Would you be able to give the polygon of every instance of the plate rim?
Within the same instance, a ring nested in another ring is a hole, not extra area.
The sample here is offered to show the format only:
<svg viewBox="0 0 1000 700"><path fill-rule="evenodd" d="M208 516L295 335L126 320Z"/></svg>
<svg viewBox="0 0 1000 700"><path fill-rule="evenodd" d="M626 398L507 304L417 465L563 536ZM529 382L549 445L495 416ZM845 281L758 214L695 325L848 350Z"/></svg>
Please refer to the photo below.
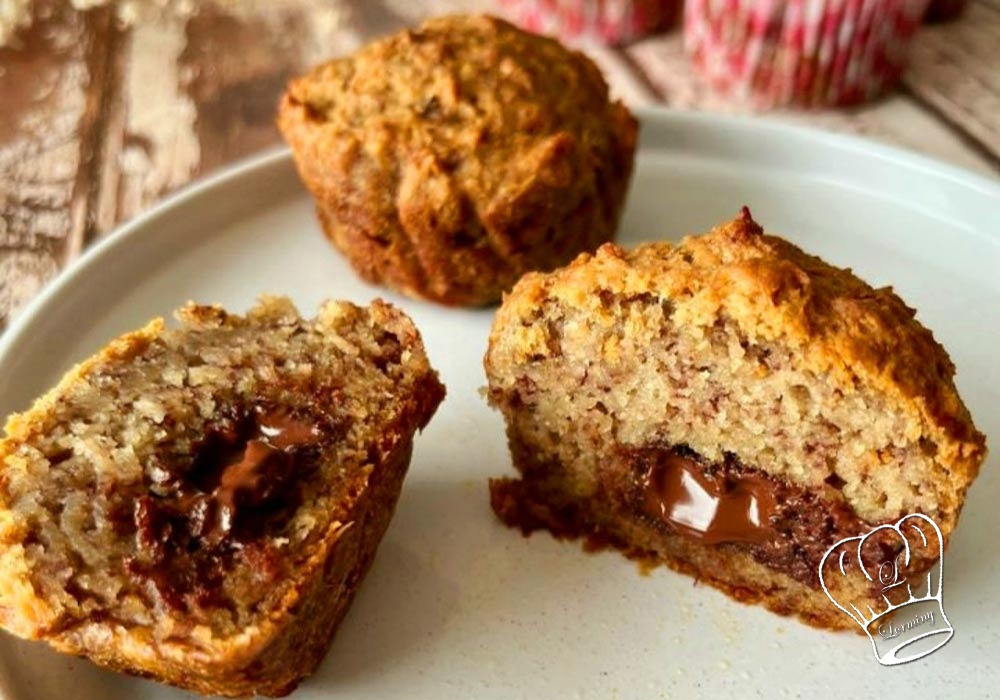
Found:
<svg viewBox="0 0 1000 700"><path fill-rule="evenodd" d="M743 129L747 131L780 132L792 137L813 142L825 148L843 150L866 157L873 157L885 163L909 168L934 177L942 177L956 184L963 185L1000 199L1000 173L992 175L977 172L966 167L950 163L940 158L867 136L849 132L842 132L794 122L780 115L753 114L749 115L727 114L653 105L632 108L632 112L646 118L675 120L689 127L698 128L706 124L721 129ZM1000 232L995 236L1000 240Z"/></svg>

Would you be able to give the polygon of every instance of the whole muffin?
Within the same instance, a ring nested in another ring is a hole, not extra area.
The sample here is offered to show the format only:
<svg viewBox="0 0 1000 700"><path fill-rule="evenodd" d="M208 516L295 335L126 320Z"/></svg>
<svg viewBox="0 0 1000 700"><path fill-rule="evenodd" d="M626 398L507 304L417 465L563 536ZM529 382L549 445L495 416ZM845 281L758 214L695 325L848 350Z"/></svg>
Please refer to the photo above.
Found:
<svg viewBox="0 0 1000 700"><path fill-rule="evenodd" d="M333 60L292 81L280 105L278 125L291 147L302 179L313 194L324 231L365 279L444 304L475 306L495 302L525 271L552 269L613 238L631 176L638 123L622 103L609 101L607 84L591 60L551 39L524 32L506 22L489 16L447 16L375 42L351 56Z"/></svg>

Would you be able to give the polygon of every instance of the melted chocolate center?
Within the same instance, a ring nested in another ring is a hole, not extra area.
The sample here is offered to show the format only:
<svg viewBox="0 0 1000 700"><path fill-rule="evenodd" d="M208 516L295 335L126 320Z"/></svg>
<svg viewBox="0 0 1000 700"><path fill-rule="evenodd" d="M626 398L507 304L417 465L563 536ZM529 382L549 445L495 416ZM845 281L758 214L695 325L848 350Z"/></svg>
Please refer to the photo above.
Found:
<svg viewBox="0 0 1000 700"><path fill-rule="evenodd" d="M132 519L136 534L137 554L125 562L127 572L165 605L175 609L226 604L218 595L226 572L237 552L252 552L266 570L275 568L264 533L273 532L301 500L298 484L315 465L322 433L316 425L286 412L259 408L238 418L223 420L209 430L196 446L193 460L165 459L150 469L150 491L135 501Z"/></svg>
<svg viewBox="0 0 1000 700"><path fill-rule="evenodd" d="M621 450L614 465L606 471L605 482L627 512L634 514L657 530L676 533L710 546L730 546L746 548L756 560L815 588L819 587L818 566L824 553L838 540L866 533L879 523L868 523L859 518L839 493L835 480L830 480L821 487L812 489L790 483L743 464L734 455L728 454L718 462L710 462L685 446L655 445ZM895 556L898 548L887 541L872 549L873 556L884 562Z"/></svg>
<svg viewBox="0 0 1000 700"><path fill-rule="evenodd" d="M770 519L775 510L772 486L759 477L751 476L724 477L720 476L706 476L697 462L687 457L671 452L650 468L644 475L647 513L664 519L685 534L711 544L731 542L764 543L774 538L777 533L770 527Z"/></svg>

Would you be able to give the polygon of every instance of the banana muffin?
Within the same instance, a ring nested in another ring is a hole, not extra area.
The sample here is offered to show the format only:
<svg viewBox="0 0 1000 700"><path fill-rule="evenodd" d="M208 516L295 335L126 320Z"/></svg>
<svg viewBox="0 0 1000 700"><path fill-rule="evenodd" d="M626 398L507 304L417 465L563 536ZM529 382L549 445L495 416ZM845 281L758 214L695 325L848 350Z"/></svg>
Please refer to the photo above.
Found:
<svg viewBox="0 0 1000 700"><path fill-rule="evenodd" d="M315 320L303 320L287 298L265 298L243 318L214 307L189 305L178 312L181 327L167 330L161 318L117 339L75 368L27 411L8 418L0 458L0 626L20 637L43 640L59 651L85 656L101 665L211 695L238 697L287 694L319 664L369 565L392 516L410 458L414 433L429 421L445 392L428 363L418 331L403 313L379 300L366 309L344 302L325 302Z"/></svg>
<svg viewBox="0 0 1000 700"><path fill-rule="evenodd" d="M491 481L492 506L502 520L527 532L542 526L564 536L590 536L692 575L744 600L830 628L854 625L829 601L820 586L819 567L825 553L840 540L861 535L912 512L926 514L940 526L945 542L955 526L967 491L985 455L985 443L953 386L954 367L945 351L891 288L874 289L848 271L833 266L762 230L745 209L737 219L677 245L655 242L627 252L610 243L551 274L527 274L506 298L495 319L485 360L489 400L506 418L510 450L520 478ZM835 583L843 597L877 598L872 581L857 576ZM870 558L892 561L902 545L898 538L874 539ZM908 559L908 575L930 568L936 554Z"/></svg>
<svg viewBox="0 0 1000 700"><path fill-rule="evenodd" d="M314 197L324 232L364 279L443 304L473 306L494 303L526 271L553 269L613 238L631 176L638 122L620 102L609 101L608 88L598 68L584 54L569 50L553 39L527 33L502 20L487 16L446 16L370 44L353 55L328 62L291 82L280 104L278 124L293 153L301 178Z"/></svg>

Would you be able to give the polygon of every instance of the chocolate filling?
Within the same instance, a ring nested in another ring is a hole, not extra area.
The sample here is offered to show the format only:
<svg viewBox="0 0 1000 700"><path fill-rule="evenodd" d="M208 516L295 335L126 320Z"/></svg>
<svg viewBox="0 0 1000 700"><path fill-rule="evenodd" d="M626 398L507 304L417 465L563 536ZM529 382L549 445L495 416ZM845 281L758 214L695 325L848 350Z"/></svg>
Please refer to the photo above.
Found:
<svg viewBox="0 0 1000 700"><path fill-rule="evenodd" d="M132 517L138 553L124 563L131 578L170 609L183 610L193 607L225 607L222 586L226 571L232 568L237 555L251 562L264 580L277 573L280 562L279 554L265 535L277 533L301 501L300 482L316 467L322 433L316 424L279 410L269 410L261 406L236 418L219 420L194 447L194 459L163 459L151 468L149 491L135 500Z"/></svg>
<svg viewBox="0 0 1000 700"><path fill-rule="evenodd" d="M776 508L772 485L754 474L738 477L705 474L698 462L675 451L662 456L658 464L648 469L643 477L647 512L668 522L680 532L709 544L740 542L764 545L777 535L769 525Z"/></svg>
<svg viewBox="0 0 1000 700"><path fill-rule="evenodd" d="M730 453L719 463L710 463L685 446L649 446L620 451L619 466L628 472L627 486L623 496L626 508L657 529L677 533L712 546L744 547L759 562L814 588L819 588L818 567L826 551L839 540L868 532L880 523L870 524L858 517L833 485L813 490L785 482L759 470L748 467ZM876 543L869 552L872 562L892 560L903 545L888 541Z"/></svg>

